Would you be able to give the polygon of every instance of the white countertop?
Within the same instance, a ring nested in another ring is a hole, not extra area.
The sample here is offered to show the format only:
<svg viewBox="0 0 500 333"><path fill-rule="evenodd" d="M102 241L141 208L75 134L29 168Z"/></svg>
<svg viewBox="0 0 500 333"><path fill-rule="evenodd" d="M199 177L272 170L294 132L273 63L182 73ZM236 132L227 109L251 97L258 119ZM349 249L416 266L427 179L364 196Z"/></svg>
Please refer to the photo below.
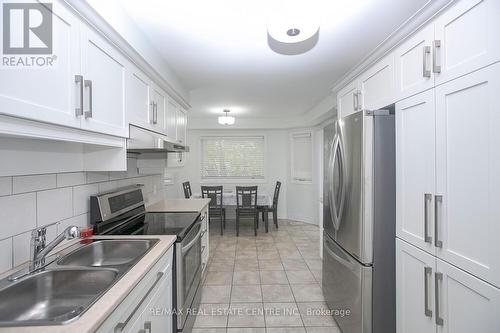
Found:
<svg viewBox="0 0 500 333"><path fill-rule="evenodd" d="M149 212L197 212L199 213L209 204L210 200L209 198L193 198L189 199L167 199L163 200L151 205L147 206L146 209Z"/></svg>
<svg viewBox="0 0 500 333"><path fill-rule="evenodd" d="M0 328L0 333L12 332L21 333L77 333L94 332L109 316L154 265L167 251L176 240L176 236L171 235L161 236L140 236L94 236L93 239L159 239L159 242L154 245L146 255L125 274L78 319L66 325L42 326L4 327ZM79 240L75 240L67 243L69 247Z"/></svg>

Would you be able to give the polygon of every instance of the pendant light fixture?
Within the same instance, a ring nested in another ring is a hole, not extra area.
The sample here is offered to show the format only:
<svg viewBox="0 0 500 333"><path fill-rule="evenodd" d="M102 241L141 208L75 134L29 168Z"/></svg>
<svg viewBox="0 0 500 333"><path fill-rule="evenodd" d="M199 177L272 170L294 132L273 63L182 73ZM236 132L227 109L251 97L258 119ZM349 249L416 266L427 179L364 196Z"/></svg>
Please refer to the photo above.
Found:
<svg viewBox="0 0 500 333"><path fill-rule="evenodd" d="M228 116L228 113L231 111L226 109L222 111L226 114L223 116L219 116L218 119L218 123L221 125L234 125L235 121L235 118L231 116Z"/></svg>

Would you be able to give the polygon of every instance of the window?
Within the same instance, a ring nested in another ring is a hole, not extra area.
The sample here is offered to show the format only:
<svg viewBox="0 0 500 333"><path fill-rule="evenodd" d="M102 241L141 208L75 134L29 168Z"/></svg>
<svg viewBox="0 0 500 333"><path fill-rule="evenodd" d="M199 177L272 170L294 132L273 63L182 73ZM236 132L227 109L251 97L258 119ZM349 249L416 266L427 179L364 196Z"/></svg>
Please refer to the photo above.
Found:
<svg viewBox="0 0 500 333"><path fill-rule="evenodd" d="M292 133L290 137L291 141L291 174L292 182L303 183L310 183L312 180L312 136L311 132L302 132L300 133Z"/></svg>
<svg viewBox="0 0 500 333"><path fill-rule="evenodd" d="M202 160L202 166L201 175L202 179L264 179L264 136L256 136L254 137L207 137L201 138Z"/></svg>

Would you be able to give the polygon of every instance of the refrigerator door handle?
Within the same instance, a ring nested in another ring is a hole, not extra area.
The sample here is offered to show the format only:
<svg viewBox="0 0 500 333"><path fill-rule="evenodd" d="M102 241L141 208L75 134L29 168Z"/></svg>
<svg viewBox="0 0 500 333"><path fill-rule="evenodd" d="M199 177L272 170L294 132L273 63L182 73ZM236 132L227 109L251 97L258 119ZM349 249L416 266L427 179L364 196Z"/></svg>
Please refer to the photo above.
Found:
<svg viewBox="0 0 500 333"><path fill-rule="evenodd" d="M325 244L324 248L328 254L338 262L349 269L350 270L354 272L356 269L352 262L341 257L341 255L337 254L330 246L331 241L325 239Z"/></svg>
<svg viewBox="0 0 500 333"><path fill-rule="evenodd" d="M338 149L340 153L340 159L341 167L340 165L341 183L341 198L339 207L338 212L338 217L339 221L341 220L345 206L347 187L347 174L345 158L345 153L341 138L341 134L339 134L339 138Z"/></svg>
<svg viewBox="0 0 500 333"><path fill-rule="evenodd" d="M340 143L339 137L337 133L334 139L333 148L331 156L331 169L329 173L332 177L330 185L330 209L333 222L335 230L339 230L339 219L337 213L338 207L337 209L336 199L333 181L333 176L335 172L335 162L337 158L338 147Z"/></svg>

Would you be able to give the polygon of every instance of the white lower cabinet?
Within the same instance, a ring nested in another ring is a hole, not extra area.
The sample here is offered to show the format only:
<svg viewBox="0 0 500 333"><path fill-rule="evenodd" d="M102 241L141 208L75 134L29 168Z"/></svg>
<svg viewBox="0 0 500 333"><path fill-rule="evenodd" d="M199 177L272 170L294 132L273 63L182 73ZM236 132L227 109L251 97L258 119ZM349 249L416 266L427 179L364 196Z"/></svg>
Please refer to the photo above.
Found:
<svg viewBox="0 0 500 333"><path fill-rule="evenodd" d="M172 313L173 309L172 297L173 283L172 277L173 261L173 247L171 247L158 261L154 266L130 292L128 295L118 306L98 329L97 332L102 333L129 333L154 332L171 333L173 329Z"/></svg>
<svg viewBox="0 0 500 333"><path fill-rule="evenodd" d="M472 332L491 333L500 333L500 318L497 313L500 306L500 289L493 286L397 238L396 247L397 275L396 279L397 305L397 333L468 333Z"/></svg>

